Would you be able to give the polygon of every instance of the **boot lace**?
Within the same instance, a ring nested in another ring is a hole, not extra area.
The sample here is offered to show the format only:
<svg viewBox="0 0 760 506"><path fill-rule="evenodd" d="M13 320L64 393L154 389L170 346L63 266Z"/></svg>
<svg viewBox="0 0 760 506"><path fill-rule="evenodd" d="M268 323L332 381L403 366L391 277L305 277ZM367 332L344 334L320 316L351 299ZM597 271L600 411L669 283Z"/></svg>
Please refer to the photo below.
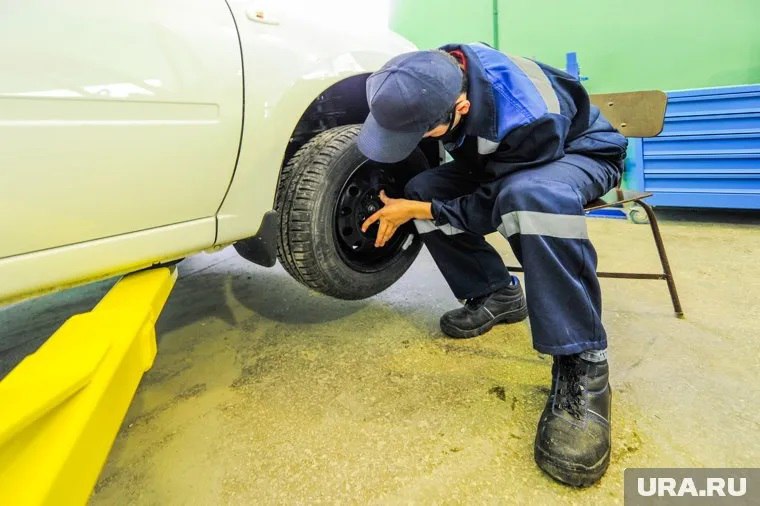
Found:
<svg viewBox="0 0 760 506"><path fill-rule="evenodd" d="M559 373L559 379L555 399L555 405L560 409L564 410L579 421L584 415L586 402L583 395L585 388L580 380L583 373L583 367L579 360L567 359L563 358L564 364L560 364Z"/></svg>

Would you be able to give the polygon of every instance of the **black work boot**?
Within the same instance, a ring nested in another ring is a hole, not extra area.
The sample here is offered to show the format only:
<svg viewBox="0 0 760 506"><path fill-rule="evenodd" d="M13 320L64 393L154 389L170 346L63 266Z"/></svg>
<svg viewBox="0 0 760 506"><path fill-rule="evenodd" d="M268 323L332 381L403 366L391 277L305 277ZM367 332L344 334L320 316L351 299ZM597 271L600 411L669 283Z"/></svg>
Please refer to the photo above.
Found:
<svg viewBox="0 0 760 506"><path fill-rule="evenodd" d="M465 300L464 307L447 312L440 318L440 326L443 332L452 338L471 338L485 333L498 323L514 323L524 320L527 316L527 307L522 288L517 278L512 277L513 284L487 295Z"/></svg>
<svg viewBox="0 0 760 506"><path fill-rule="evenodd" d="M611 408L611 391L608 381L608 365L606 360L599 362L590 362L582 359L580 355L554 356L552 371L552 389L538 425L534 448L535 461L542 470L558 481L578 487L588 486L599 480L609 465L611 434L610 426Z"/></svg>

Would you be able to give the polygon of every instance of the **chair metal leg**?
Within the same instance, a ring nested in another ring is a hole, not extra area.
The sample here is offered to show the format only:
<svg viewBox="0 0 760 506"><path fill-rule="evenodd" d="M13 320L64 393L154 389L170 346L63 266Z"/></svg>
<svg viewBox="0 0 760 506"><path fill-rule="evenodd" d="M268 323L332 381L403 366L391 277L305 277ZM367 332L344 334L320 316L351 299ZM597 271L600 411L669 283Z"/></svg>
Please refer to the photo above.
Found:
<svg viewBox="0 0 760 506"><path fill-rule="evenodd" d="M651 206L641 200L634 201L643 208L648 217L664 273L666 282L667 282L675 314L680 318L684 316L673 275L666 253L664 245L655 214Z"/></svg>

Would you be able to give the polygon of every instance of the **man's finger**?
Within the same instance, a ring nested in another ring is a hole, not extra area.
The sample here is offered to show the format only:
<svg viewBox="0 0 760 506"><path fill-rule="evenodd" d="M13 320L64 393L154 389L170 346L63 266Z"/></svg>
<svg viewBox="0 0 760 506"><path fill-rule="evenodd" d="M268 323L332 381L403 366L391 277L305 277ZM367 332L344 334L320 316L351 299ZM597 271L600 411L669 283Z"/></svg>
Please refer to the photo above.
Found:
<svg viewBox="0 0 760 506"><path fill-rule="evenodd" d="M381 239L381 246L384 246L393 236L398 227L394 224L388 223L383 232Z"/></svg>
<svg viewBox="0 0 760 506"><path fill-rule="evenodd" d="M383 247L385 242L383 238L384 238L387 227L388 227L387 222L382 222L377 234L376 241L375 243L376 247Z"/></svg>
<svg viewBox="0 0 760 506"><path fill-rule="evenodd" d="M366 231L372 224L380 219L380 211L378 211L365 220L361 227L363 232L367 232Z"/></svg>
<svg viewBox="0 0 760 506"><path fill-rule="evenodd" d="M379 194L379 197L381 201L385 204L388 204L389 199L390 200L385 193L384 190L381 190Z"/></svg>
<svg viewBox="0 0 760 506"><path fill-rule="evenodd" d="M380 224L376 238L375 245L375 247L381 247L385 244L384 243L381 238L384 236L385 232L388 227L388 223L384 220L383 219L380 223Z"/></svg>
<svg viewBox="0 0 760 506"><path fill-rule="evenodd" d="M382 243L382 245L385 245L393 236L397 228L397 227L393 225L390 225L386 228Z"/></svg>

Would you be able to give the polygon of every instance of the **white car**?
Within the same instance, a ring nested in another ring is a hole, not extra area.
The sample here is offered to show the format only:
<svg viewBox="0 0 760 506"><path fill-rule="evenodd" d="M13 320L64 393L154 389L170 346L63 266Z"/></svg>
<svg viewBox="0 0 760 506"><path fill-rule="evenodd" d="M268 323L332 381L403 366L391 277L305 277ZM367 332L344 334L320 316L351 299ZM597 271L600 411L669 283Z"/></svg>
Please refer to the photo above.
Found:
<svg viewBox="0 0 760 506"><path fill-rule="evenodd" d="M373 246L375 227L364 235L358 225L379 206L378 189L400 196L406 179L439 160L438 144L422 145L408 160L394 166L367 162L353 142L367 113L365 78L396 54L416 49L410 42L386 30L367 30L358 22L340 25L314 20L320 2L273 2L269 4L238 0L30 0L0 4L0 302L6 302L171 261L232 244L243 257L262 265L273 266L276 256L293 277L315 290L344 299L366 298L386 288L405 272L421 248L413 227L407 227L381 250Z"/></svg>

